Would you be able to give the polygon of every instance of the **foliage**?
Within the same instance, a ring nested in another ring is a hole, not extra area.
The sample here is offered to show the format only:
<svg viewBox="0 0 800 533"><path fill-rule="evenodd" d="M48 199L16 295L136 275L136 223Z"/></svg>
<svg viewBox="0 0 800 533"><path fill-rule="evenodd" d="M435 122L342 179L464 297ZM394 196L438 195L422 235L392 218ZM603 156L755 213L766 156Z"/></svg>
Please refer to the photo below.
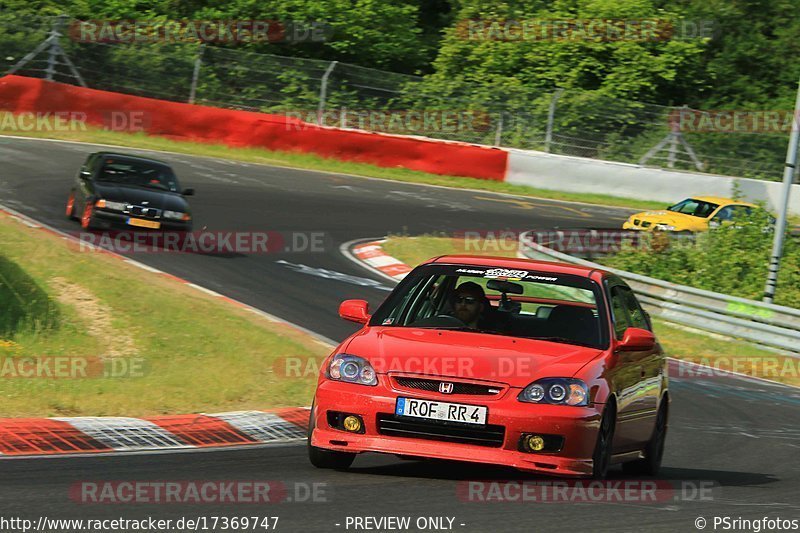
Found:
<svg viewBox="0 0 800 533"><path fill-rule="evenodd" d="M699 235L694 239L672 239L667 247L656 246L640 249L628 248L616 255L602 259L603 263L612 267L680 284L750 299L760 300L763 295L767 274L767 267L771 253L773 232L765 212L760 212L738 222ZM787 235L777 288L775 303L800 309L800 243Z"/></svg>

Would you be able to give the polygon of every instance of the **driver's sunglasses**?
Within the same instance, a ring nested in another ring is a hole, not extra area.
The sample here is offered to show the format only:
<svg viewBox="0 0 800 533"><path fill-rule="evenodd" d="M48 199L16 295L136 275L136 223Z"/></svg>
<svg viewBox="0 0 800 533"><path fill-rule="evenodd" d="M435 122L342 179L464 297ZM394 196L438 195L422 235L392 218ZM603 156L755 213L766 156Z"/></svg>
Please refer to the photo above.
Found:
<svg viewBox="0 0 800 533"><path fill-rule="evenodd" d="M460 304L462 304L473 305L478 303L478 299L476 297L470 296L456 296L455 301L455 303Z"/></svg>

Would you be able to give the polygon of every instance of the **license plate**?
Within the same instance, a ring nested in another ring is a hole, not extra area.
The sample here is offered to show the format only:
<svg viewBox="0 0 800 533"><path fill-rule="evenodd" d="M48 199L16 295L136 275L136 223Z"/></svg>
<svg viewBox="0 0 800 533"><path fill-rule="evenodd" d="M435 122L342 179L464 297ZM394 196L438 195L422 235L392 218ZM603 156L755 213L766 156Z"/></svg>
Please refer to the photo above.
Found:
<svg viewBox="0 0 800 533"><path fill-rule="evenodd" d="M445 402L424 400L408 398L397 398L395 414L401 416L406 416L433 420L485 425L489 408L482 406L477 406Z"/></svg>
<svg viewBox="0 0 800 533"><path fill-rule="evenodd" d="M128 225L153 229L160 229L160 222L154 221L145 220L136 218L128 218L127 222Z"/></svg>

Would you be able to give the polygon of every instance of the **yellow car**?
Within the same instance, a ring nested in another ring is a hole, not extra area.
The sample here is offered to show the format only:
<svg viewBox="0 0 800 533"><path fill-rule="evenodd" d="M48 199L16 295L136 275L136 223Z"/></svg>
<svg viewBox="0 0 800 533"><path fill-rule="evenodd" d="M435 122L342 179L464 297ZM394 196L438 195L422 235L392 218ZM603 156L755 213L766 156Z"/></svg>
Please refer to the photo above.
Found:
<svg viewBox="0 0 800 533"><path fill-rule="evenodd" d="M753 204L727 198L707 196L698 196L686 199L662 211L650 211L637 213L629 217L623 225L623 229L647 231L694 232L705 231L731 222L737 218L750 214L757 206Z"/></svg>

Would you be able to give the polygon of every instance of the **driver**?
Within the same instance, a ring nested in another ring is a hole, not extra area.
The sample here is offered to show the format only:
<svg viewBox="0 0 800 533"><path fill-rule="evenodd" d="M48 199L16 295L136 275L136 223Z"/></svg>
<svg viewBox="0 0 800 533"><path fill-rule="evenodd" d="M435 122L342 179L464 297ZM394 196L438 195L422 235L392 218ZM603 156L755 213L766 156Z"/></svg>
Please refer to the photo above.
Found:
<svg viewBox="0 0 800 533"><path fill-rule="evenodd" d="M480 285L474 282L465 282L458 286L454 294L453 305L453 316L465 323L468 327L477 329L479 321L485 306L486 299L484 290Z"/></svg>

